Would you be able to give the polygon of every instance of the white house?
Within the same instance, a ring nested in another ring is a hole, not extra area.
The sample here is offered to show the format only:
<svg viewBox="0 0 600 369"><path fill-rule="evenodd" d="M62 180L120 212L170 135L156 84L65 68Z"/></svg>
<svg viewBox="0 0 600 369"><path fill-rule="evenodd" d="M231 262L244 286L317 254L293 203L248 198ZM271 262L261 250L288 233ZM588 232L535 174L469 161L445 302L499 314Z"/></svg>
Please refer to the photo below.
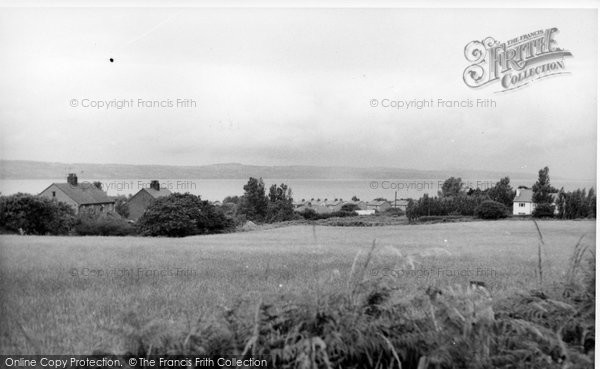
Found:
<svg viewBox="0 0 600 369"><path fill-rule="evenodd" d="M513 215L531 215L535 209L535 204L532 199L533 195L533 190L531 189L518 188L516 191L516 195L513 201ZM556 207L557 194L551 194L554 200L552 204L555 208L554 213L557 214L558 210Z"/></svg>
<svg viewBox="0 0 600 369"><path fill-rule="evenodd" d="M533 190L529 189L524 189L518 188L516 191L516 195L513 201L513 215L531 215L534 209L535 209L535 205L532 200Z"/></svg>

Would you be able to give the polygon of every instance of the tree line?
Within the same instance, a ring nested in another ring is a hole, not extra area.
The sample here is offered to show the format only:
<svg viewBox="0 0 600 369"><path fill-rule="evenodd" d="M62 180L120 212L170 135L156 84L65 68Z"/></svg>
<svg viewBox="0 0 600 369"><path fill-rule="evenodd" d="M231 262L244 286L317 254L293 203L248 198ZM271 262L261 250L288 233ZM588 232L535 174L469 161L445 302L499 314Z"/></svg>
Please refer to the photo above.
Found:
<svg viewBox="0 0 600 369"><path fill-rule="evenodd" d="M516 193L510 184L510 177L501 178L494 186L484 190L467 188L461 178L449 177L442 185L437 197L431 197L425 193L420 199L409 201L406 214L410 221L423 217L432 216L474 216L484 219L495 219L507 217L511 212ZM593 188L586 192L586 189L578 189L571 192L565 191L563 187L559 190L551 185L548 166L538 171L538 178L532 187L532 201L534 208L532 215L536 217L553 217L561 219L587 218L596 216L596 196Z"/></svg>
<svg viewBox="0 0 600 369"><path fill-rule="evenodd" d="M66 204L37 196L20 193L8 196L0 196L0 231L31 234L135 235L179 237L200 234L227 232L248 221L259 223L271 223L299 219L318 219L314 211L301 214L294 212L292 190L284 183L270 186L267 193L263 179L251 177L243 187L243 196L227 196L221 205L217 206L196 195L175 193L158 199L151 204L135 225L128 221L127 197L120 196L115 199L116 213L107 213L90 210L84 210L76 214L73 208ZM467 188L460 177L449 177L443 184L436 197L425 194L418 200L410 200L405 214L410 221L427 216L473 216L485 219L495 219L507 217L517 192L511 186L509 177L501 178L494 186L484 190ZM572 191L558 190L551 185L548 166L539 171L537 180L532 188L533 193L532 200L535 205L533 216L568 219L596 217L596 195L593 188ZM354 208L344 208L334 216L355 216ZM101 189L101 183L93 183Z"/></svg>

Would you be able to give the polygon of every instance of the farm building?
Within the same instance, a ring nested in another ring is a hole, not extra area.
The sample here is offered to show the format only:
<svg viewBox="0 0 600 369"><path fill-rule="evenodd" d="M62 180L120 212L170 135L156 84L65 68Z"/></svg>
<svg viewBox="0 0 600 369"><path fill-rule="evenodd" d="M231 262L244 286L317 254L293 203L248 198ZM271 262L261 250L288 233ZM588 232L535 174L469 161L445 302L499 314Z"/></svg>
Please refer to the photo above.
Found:
<svg viewBox="0 0 600 369"><path fill-rule="evenodd" d="M152 180L149 188L144 188L139 191L128 201L129 211L129 219L137 221L143 214L146 210L156 199L167 196L171 195L171 191L165 188L160 188L160 184L158 180Z"/></svg>
<svg viewBox="0 0 600 369"><path fill-rule="evenodd" d="M52 200L66 203L74 208L76 213L78 213L83 210L91 210L101 212L110 212L114 211L114 200L110 199L104 191L90 183L79 183L76 174L72 173L67 176L67 183L53 183L39 194L39 196L48 198Z"/></svg>

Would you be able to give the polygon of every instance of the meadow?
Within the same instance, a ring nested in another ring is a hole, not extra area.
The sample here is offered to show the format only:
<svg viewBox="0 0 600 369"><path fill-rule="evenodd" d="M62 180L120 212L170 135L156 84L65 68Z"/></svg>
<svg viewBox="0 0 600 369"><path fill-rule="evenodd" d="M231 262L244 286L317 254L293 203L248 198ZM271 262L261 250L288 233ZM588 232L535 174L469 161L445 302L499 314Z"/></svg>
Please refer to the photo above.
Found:
<svg viewBox="0 0 600 369"><path fill-rule="evenodd" d="M131 237L57 237L0 235L0 353L88 354L95 350L118 352L123 348L123 320L132 316L141 321L161 321L162 325L184 330L199 319L235 306L256 306L258 301L297 300L317 300L330 291L346 287L357 253L365 257L376 242L364 279L387 279L396 290L407 296L423 294L427 287L468 286L470 281L483 282L494 300L519 292L543 288L549 290L563 278L575 245L581 236L585 235L581 242L595 248L595 221L538 221L545 242L542 251L543 287L536 272L538 263L538 234L532 221L503 220L374 227L336 227L301 225L217 235L197 236L178 239Z"/></svg>

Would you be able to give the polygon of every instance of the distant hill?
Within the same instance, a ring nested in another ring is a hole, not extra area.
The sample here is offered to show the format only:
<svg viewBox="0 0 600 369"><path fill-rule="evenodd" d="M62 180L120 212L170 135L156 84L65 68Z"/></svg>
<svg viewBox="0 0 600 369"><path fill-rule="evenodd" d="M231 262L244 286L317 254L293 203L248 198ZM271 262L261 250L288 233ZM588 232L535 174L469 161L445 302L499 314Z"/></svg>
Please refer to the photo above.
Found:
<svg viewBox="0 0 600 369"><path fill-rule="evenodd" d="M349 167L295 166L260 166L232 163L197 166L109 164L73 163L64 163L12 160L0 160L0 179L49 179L66 178L66 173L75 172L82 180L89 179L238 179L245 179L251 176L256 177L279 179L440 179L456 176L469 179L498 179L507 175L512 179L521 179L534 180L537 176L537 170L530 173L513 173L459 169L439 171L433 170L421 170L380 167L367 168Z"/></svg>

